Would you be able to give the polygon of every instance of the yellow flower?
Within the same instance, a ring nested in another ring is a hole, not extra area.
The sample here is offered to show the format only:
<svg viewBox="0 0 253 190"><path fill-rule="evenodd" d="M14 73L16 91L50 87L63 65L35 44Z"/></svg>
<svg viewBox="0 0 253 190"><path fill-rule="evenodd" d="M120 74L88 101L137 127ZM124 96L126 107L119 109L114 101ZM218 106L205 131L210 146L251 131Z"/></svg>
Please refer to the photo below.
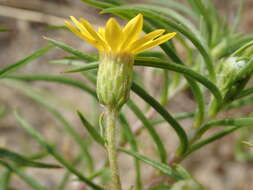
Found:
<svg viewBox="0 0 253 190"><path fill-rule="evenodd" d="M71 16L71 19L75 25L74 27L69 21L64 21L68 29L69 29L79 37L97 48L101 52L113 53L118 54L126 54L135 55L165 42L175 36L176 34L175 32L169 33L162 35L166 31L163 29L158 29L143 36L140 36L143 26L143 18L142 14L139 14L131 20L122 28L114 18L110 18L107 22L105 28L99 28L97 32L90 23L86 20L82 18L78 21L75 17Z"/></svg>
<svg viewBox="0 0 253 190"><path fill-rule="evenodd" d="M143 18L142 14L139 14L131 20L122 28L114 18L110 18L106 24L105 28L99 28L97 32L89 22L82 18L79 21L72 16L70 17L75 25L75 27L67 21L64 22L68 28L79 37L97 48L100 54L99 59L100 60L97 76L97 87L96 89L99 101L103 105L110 109L118 110L125 104L129 97L131 85L132 84L134 56L137 54L154 47L170 39L177 34L174 32L163 35L165 31L164 29L158 29L143 36L141 35L143 24Z"/></svg>

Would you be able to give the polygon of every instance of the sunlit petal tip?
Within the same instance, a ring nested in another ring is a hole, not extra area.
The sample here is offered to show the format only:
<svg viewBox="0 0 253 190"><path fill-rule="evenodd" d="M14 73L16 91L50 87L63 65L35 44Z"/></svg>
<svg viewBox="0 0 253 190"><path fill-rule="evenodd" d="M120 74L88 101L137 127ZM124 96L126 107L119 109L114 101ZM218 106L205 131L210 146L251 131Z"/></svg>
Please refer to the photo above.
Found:
<svg viewBox="0 0 253 190"><path fill-rule="evenodd" d="M125 26L122 30L123 34L123 38L120 49L122 50L126 48L134 41L137 40L142 30L143 26L143 16L142 14L138 14L138 15L131 19Z"/></svg>
<svg viewBox="0 0 253 190"><path fill-rule="evenodd" d="M165 30L163 29L159 29L155 30L145 35L144 37L148 37L149 40L154 39L162 35L163 33L164 35Z"/></svg>
<svg viewBox="0 0 253 190"><path fill-rule="evenodd" d="M107 25L113 22L114 18L113 19L112 17L108 19L106 23L106 25Z"/></svg>
<svg viewBox="0 0 253 190"><path fill-rule="evenodd" d="M168 33L157 38L156 39L145 44L144 44L138 48L132 50L133 53L136 54L140 53L148 49L150 49L163 43L174 37L176 34L176 32L171 32L173 33Z"/></svg>
<svg viewBox="0 0 253 190"><path fill-rule="evenodd" d="M136 17L133 18L136 19L136 24L140 24L143 25L143 15L139 13Z"/></svg>
<svg viewBox="0 0 253 190"><path fill-rule="evenodd" d="M79 27L80 23L74 16L70 16L70 18L72 21L73 22L74 22L77 27L78 25Z"/></svg>
<svg viewBox="0 0 253 190"><path fill-rule="evenodd" d="M162 35L164 36L161 36L158 38L153 41L156 41L158 46L160 44L161 44L167 41L172 38L176 35L176 32L171 32L173 33L169 33Z"/></svg>
<svg viewBox="0 0 253 190"><path fill-rule="evenodd" d="M163 34L165 31L165 29L159 29L155 30L157 33Z"/></svg>
<svg viewBox="0 0 253 190"><path fill-rule="evenodd" d="M68 27L74 27L71 22L67 21L69 20L64 20L64 24Z"/></svg>
<svg viewBox="0 0 253 190"><path fill-rule="evenodd" d="M166 41L174 37L177 33L175 32L171 32L173 33L168 33L162 36L164 40L165 38L166 40L164 41Z"/></svg>
<svg viewBox="0 0 253 190"><path fill-rule="evenodd" d="M168 34L171 34L172 38L173 37L178 33L175 32L173 32Z"/></svg>
<svg viewBox="0 0 253 190"><path fill-rule="evenodd" d="M67 26L71 25L69 21L65 20L64 19L64 24Z"/></svg>
<svg viewBox="0 0 253 190"><path fill-rule="evenodd" d="M88 24L88 27L91 27L92 29L92 24L91 26L90 22L83 18L79 18L81 19L79 20L81 24L82 23L86 28Z"/></svg>
<svg viewBox="0 0 253 190"><path fill-rule="evenodd" d="M69 16L72 21L74 20L78 20L73 16Z"/></svg>
<svg viewBox="0 0 253 190"><path fill-rule="evenodd" d="M65 25L68 29L76 34L76 31L78 31L75 26L72 25L69 21L65 20L64 19L64 23Z"/></svg>
<svg viewBox="0 0 253 190"><path fill-rule="evenodd" d="M141 14L139 14L137 15L127 22L129 23L133 22L134 20L135 22L140 20L143 19L143 15Z"/></svg>
<svg viewBox="0 0 253 190"><path fill-rule="evenodd" d="M87 20L83 18L80 18L80 21L86 28L88 24L88 28L89 27L93 28L91 23Z"/></svg>
<svg viewBox="0 0 253 190"><path fill-rule="evenodd" d="M143 23L143 15L141 14L139 14L133 18L125 25L124 30L126 30L126 31L132 26L137 28L136 26L140 26L138 28L143 28L142 27Z"/></svg>
<svg viewBox="0 0 253 190"><path fill-rule="evenodd" d="M107 31L108 29L111 30L117 30L117 32L121 31L121 27L115 18L111 18L107 21L106 25Z"/></svg>
<svg viewBox="0 0 253 190"><path fill-rule="evenodd" d="M136 18L141 19L143 20L143 16L140 12L136 17Z"/></svg>
<svg viewBox="0 0 253 190"><path fill-rule="evenodd" d="M118 24L114 18L110 18L110 20L109 18L106 24L106 30L109 31L107 30L112 30L113 27Z"/></svg>
<svg viewBox="0 0 253 190"><path fill-rule="evenodd" d="M117 23L116 19L112 17L108 19L107 23Z"/></svg>
<svg viewBox="0 0 253 190"><path fill-rule="evenodd" d="M66 20L64 20L64 23L66 27L70 30L73 30L71 29L75 28L71 23Z"/></svg>
<svg viewBox="0 0 253 190"><path fill-rule="evenodd" d="M78 23L79 29L80 27L83 33L84 34L92 38L100 44L100 46L101 46L105 47L106 45L106 44L102 38L101 39L101 35L98 34L90 22L85 19L81 18L79 24Z"/></svg>

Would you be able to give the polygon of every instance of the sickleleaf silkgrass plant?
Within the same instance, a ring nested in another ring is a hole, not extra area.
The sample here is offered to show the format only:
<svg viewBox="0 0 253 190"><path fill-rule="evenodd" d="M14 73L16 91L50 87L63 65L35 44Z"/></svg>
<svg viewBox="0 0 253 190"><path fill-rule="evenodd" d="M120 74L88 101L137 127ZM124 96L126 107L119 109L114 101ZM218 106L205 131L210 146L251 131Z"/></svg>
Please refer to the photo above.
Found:
<svg viewBox="0 0 253 190"><path fill-rule="evenodd" d="M239 21L239 17L235 18L235 23L232 27L219 15L210 0L188 0L188 5L171 0L152 0L156 5L146 4L129 4L121 0L81 0L100 9L105 13L111 13L130 21L122 28L114 18L109 19L105 27L97 30L85 19L78 20L71 16L73 23L66 21L66 27L82 39L97 48L99 52L98 56L80 51L62 42L47 38L51 45L42 48L14 64L0 69L0 83L20 92L48 110L63 127L64 133L72 138L78 148L78 154L73 162L67 161L61 153L16 111L15 116L20 126L25 130L52 156L66 169L66 173L56 189L63 190L67 184L70 172L89 188L96 190L120 190L121 186L117 162L116 135L121 137L117 153L126 153L134 158L135 178L134 188L138 190L149 189L164 189L173 190L185 188L192 190L204 190L188 172L178 165L194 152L208 144L245 126L253 126L252 113L243 117L228 118L225 111L253 103L253 87L249 87L249 82L252 77L253 67L253 35L244 35L236 31ZM78 111L78 115L90 138L85 138L76 131L74 126L62 115L58 106L65 104L57 97L51 97L41 89L36 88L22 81L43 81L59 83L73 87L86 93L101 104L104 108L103 119L99 119L99 111L94 109L94 124ZM0 162L8 171L0 173L0 189L9 189L8 183L12 179L10 174L15 173L28 184L36 190L45 190L48 188L43 186L32 177L26 174L25 167L42 167L49 168L53 166L40 161L35 163L30 157L19 155L12 151L1 149L0 154L0 159L7 159ZM78 72L89 80L91 86L87 85L84 81L51 74L11 74L54 48L58 47L72 55L63 59L50 61L51 65L72 66L66 72ZM191 91L196 104L196 110L172 114L166 106L177 94L187 89ZM133 79L133 67L152 67L154 72L152 76L158 76L165 80L154 88L161 90L151 95L145 88L146 84L138 72L134 73L137 77ZM100 146L107 149L112 179L108 180L108 173L107 158L104 167L98 169L90 150L90 141L95 142ZM179 144L175 152L167 152L165 139L160 138L158 123L166 127L172 127L179 140ZM156 146L157 154L152 159L140 153L138 137L146 129ZM160 171L147 181L143 181L140 160ZM128 101L130 89L145 102L147 110L141 109L134 99ZM138 119L138 122L130 124L127 112L120 110L125 103ZM118 117L122 127L119 135L115 133L116 123ZM100 134L96 126L100 120L106 121L99 124L106 129ZM239 141L244 141L251 137L252 130L248 129L246 137L242 136ZM86 170L78 170L75 166L80 162L84 162ZM220 128L212 133L207 137L203 135L215 126ZM158 45L161 47L161 51L144 51ZM187 118L192 120L189 126L179 121ZM168 41L175 33L165 33L172 30L177 32L174 40ZM160 91L160 102L156 97ZM0 108L0 119L4 116ZM141 35L142 28L147 35ZM112 181L112 187L106 187ZM221 113L219 120L215 117ZM129 149L123 148L129 144ZM144 23L142 14L146 18ZM178 52L179 46L182 54ZM96 91L92 88L97 87Z"/></svg>
<svg viewBox="0 0 253 190"><path fill-rule="evenodd" d="M88 21L82 18L78 21L74 16L70 17L75 26L74 26L67 21L65 21L65 25L75 34L80 38L97 48L99 52L99 66L97 76L97 85L96 89L99 102L104 106L105 112L104 116L105 118L105 135L107 152L112 175L112 179L111 190L121 190L121 185L117 161L116 138L116 123L120 109L128 100L132 83L134 58L138 54L146 50L150 49L163 43L174 37L176 34L175 32L164 34L165 30L163 29L157 29L143 36L140 36L143 28L143 14L139 14L133 18L122 28L114 18L110 18L107 22L105 28L99 28L97 32Z"/></svg>

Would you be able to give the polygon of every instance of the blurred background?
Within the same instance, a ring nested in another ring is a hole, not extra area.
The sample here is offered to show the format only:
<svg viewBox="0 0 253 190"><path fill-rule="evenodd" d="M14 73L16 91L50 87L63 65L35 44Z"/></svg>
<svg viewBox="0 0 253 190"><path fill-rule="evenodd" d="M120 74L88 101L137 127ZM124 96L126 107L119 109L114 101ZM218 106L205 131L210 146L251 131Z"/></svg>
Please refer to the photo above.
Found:
<svg viewBox="0 0 253 190"><path fill-rule="evenodd" d="M52 25L63 25L63 21L71 15L78 17L83 17L98 26L103 25L110 15L99 14L99 11L77 0L0 0L0 27L10 28L10 31L0 33L0 68L12 64L30 54L36 50L47 45L47 41L43 39L43 35L63 42L85 52L95 52L95 49L82 41L66 30L50 27ZM253 157L249 148L242 149L240 142L246 138L250 138L250 132L243 129L218 141L195 153L182 163L194 176L197 180L210 190L251 190L253 186ZM19 108L29 120L48 140L57 144L60 151L64 154L67 159L71 160L76 153L76 150L70 137L64 134L56 121L47 110L44 109L19 91L4 85L0 85L0 105L4 106L4 113L0 121L0 146L30 155L41 150L40 146L21 129L13 118L12 109ZM88 96L79 90L59 84L55 84L42 82L35 82L30 85L36 87L53 94L52 98L56 100L61 111L68 120L75 125L77 130L85 137L86 135L77 116L73 110L79 109L83 111L87 117L93 119L94 115L99 110L99 106ZM63 68L54 65L46 64L51 60L61 58L67 54L61 50L54 49L39 59L29 64L19 72L28 74L43 73L62 75ZM192 111L195 105L191 95L187 90L172 99L167 108L172 112L181 112ZM29 169L28 173L49 187L53 187L61 178L64 172L60 170ZM213 0L222 15L231 22L239 5L239 0ZM248 33L252 33L253 29L253 0L246 0L246 4L240 25L240 31ZM132 169L132 160L127 160L124 156L120 156L121 170L124 180L124 187L130 186L133 180ZM177 142L177 138L173 132L169 133L167 128L164 133L162 125L158 127L163 139L168 146L169 151L173 150ZM157 80L150 78L152 75L149 70L145 71L140 71L147 82L147 89L154 94L159 87L159 76L155 76ZM143 133L139 138L143 151L147 155L154 155L152 143L146 143L147 134ZM11 185L13 189L24 190L29 190L29 187L21 181L18 177L14 177ZM91 149L97 163L101 165L101 158L106 155L100 148L94 145ZM243 115L252 111L250 104L239 111L233 110L227 113L229 115ZM86 188L73 179L66 189L72 190L81 190ZM144 181L149 179L153 169L142 165L145 170ZM136 118L132 117L131 122L137 126ZM189 120L182 121L185 126L191 121ZM127 0L132 3L141 2L137 0ZM78 78L75 74L68 74L67 76ZM50 161L54 162L54 159L46 158Z"/></svg>

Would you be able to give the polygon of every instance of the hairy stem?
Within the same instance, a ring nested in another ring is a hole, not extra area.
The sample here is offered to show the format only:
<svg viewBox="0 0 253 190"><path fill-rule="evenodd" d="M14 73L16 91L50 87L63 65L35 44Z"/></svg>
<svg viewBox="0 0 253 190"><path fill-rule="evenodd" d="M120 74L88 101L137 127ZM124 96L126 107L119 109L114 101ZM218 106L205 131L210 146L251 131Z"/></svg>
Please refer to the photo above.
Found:
<svg viewBox="0 0 253 190"><path fill-rule="evenodd" d="M121 190L121 185L119 173L119 170L117 162L117 154L115 136L116 138L116 128L117 112L115 109L107 108L106 109L106 115L105 113L106 121L106 139L107 145L106 145L108 156L109 163L112 176L111 190Z"/></svg>

